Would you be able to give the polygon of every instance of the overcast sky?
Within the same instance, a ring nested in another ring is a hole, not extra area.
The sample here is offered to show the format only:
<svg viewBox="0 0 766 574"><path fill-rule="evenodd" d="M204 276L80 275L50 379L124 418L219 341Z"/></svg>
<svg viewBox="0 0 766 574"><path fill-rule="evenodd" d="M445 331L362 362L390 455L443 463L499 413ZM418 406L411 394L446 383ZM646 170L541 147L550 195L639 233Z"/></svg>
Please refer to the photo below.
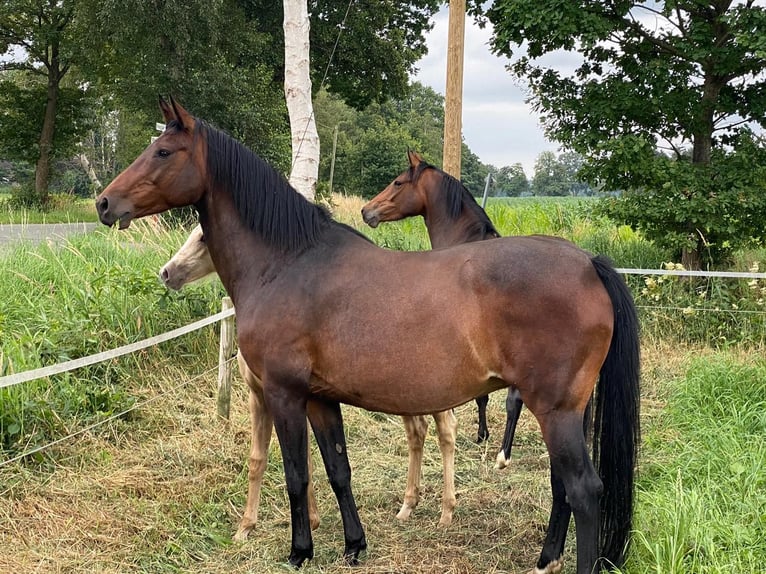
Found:
<svg viewBox="0 0 766 574"><path fill-rule="evenodd" d="M464 140L481 161L499 167L521 163L528 178L532 178L536 157L545 150L558 152L558 146L554 143L547 141L539 124L538 118L524 102L525 96L523 90L505 69L506 59L495 56L490 52L489 43L492 28L489 24L483 30L474 24L472 18L467 16L465 30L464 78L463 91L463 114L462 119ZM427 36L429 54L417 64L419 71L413 78L445 95L448 21L449 16L448 9L444 8L436 15L434 28Z"/></svg>

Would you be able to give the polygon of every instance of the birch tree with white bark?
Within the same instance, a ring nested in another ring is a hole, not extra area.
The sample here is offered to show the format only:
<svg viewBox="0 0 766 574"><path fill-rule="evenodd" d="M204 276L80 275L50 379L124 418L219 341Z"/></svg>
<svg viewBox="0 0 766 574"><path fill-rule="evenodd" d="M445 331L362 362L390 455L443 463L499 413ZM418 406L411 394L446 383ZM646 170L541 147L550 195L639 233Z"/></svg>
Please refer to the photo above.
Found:
<svg viewBox="0 0 766 574"><path fill-rule="evenodd" d="M310 42L309 37L310 27L307 0L284 0L285 72L284 88L290 123L292 151L292 167L289 180L292 186L309 200L313 201L318 176L320 149L319 138L313 113L312 98L312 85L310 77Z"/></svg>

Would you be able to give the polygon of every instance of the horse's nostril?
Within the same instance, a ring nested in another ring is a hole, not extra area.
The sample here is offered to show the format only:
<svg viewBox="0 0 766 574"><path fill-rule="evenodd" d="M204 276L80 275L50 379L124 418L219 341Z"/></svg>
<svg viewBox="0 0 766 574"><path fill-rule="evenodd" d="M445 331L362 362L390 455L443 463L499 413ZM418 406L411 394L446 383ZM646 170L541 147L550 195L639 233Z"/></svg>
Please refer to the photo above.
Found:
<svg viewBox="0 0 766 574"><path fill-rule="evenodd" d="M97 201L96 204L97 210L101 213L103 213L107 211L108 207L108 200L106 197L102 197L101 200Z"/></svg>
<svg viewBox="0 0 766 574"><path fill-rule="evenodd" d="M161 280L165 283L167 282L169 278L169 274L166 268L162 268L160 272L160 276Z"/></svg>

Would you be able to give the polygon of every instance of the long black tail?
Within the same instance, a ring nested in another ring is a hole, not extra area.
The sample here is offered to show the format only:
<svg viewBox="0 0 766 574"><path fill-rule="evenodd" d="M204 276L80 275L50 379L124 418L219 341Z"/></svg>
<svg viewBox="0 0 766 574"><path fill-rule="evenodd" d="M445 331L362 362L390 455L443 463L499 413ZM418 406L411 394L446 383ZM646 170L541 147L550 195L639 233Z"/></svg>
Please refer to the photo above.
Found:
<svg viewBox="0 0 766 574"><path fill-rule="evenodd" d="M602 256L595 256L592 262L610 297L614 311L614 332L606 359L601 369L596 395L593 448L594 462L604 487L601 503L600 553L605 567L623 565L627 550L632 524L634 489L634 473L640 439L639 402L640 354L638 318L631 293L621 276L616 272L608 259Z"/></svg>

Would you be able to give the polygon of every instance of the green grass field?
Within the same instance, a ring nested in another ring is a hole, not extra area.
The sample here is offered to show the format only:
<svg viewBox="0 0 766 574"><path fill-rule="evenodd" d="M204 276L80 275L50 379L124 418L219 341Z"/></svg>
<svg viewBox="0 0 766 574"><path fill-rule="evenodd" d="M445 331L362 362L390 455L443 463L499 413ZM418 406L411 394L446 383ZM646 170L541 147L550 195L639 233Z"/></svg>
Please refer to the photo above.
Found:
<svg viewBox="0 0 766 574"><path fill-rule="evenodd" d="M18 463L0 468L0 572L202 572L207 573L284 572L290 537L288 506L278 445L272 443L261 506L261 523L246 544L230 541L246 498L248 431L245 389L236 384L229 424L215 416L217 326L152 349L94 367L0 391L0 461L150 400L129 414ZM642 403L643 443L639 465L635 536L625 574L756 572L766 563L766 365L763 356L762 282L654 283L638 276L632 284L642 319ZM504 424L504 393L494 393L489 406L490 442L476 446L474 404L460 406L456 469L458 504L453 525L445 531L437 528L442 466L434 435L429 436L425 453L422 502L407 524L393 518L401 503L406 469L406 441L399 417L344 408L355 494L370 545L355 573L421 573L526 572L534 565L542 542L550 505L547 455L534 419L525 410L518 429L511 468L500 472L492 469ZM177 327L219 310L222 288L215 278L173 294L160 285L155 273L185 239L184 231L137 222L125 233L104 228L59 244L17 245L0 256L0 374L16 372L111 348ZM659 267L665 257L631 230L589 218L587 204L525 201L491 204L489 211L503 233L552 233L601 248L623 266ZM336 505L315 450L315 480L323 523L315 535L316 558L304 569L307 573L349 573L341 558L343 535ZM395 248L428 249L423 222L413 220L364 230L378 243ZM335 214L362 229L357 202L337 203ZM571 526L563 573L574 573L574 532ZM738 265L747 269L760 254L739 254Z"/></svg>
<svg viewBox="0 0 766 574"><path fill-rule="evenodd" d="M45 211L26 209L12 209L9 204L10 192L8 188L0 188L0 224L23 224L56 223L94 222L98 220L93 200L91 199L78 198L66 195L55 195L51 197L51 207Z"/></svg>

